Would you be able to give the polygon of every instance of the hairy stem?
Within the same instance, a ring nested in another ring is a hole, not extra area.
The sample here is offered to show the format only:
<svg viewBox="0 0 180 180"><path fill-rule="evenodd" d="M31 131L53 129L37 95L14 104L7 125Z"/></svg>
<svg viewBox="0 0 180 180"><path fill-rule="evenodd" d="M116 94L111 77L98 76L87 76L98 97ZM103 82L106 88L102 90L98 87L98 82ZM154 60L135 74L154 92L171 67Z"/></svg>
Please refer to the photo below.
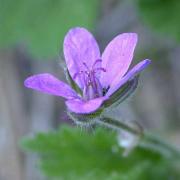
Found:
<svg viewBox="0 0 180 180"><path fill-rule="evenodd" d="M138 146L141 147L146 148L149 150L157 152L167 157L174 157L180 159L180 150L179 152L176 148L165 142L161 139L160 138L149 133L145 132L142 131L141 128L138 129L131 126L123 122L113 118L102 116L98 121L97 119L97 123L98 123L112 129L115 129L119 131L122 130L124 130L136 136L140 136L140 140Z"/></svg>
<svg viewBox="0 0 180 180"><path fill-rule="evenodd" d="M114 129L114 128L118 130L122 130L122 129L127 131L135 135L140 135L140 131L131 127L125 123L121 121L117 120L113 118L102 116L104 117L101 117L98 121L98 123L102 124L106 126L111 127Z"/></svg>

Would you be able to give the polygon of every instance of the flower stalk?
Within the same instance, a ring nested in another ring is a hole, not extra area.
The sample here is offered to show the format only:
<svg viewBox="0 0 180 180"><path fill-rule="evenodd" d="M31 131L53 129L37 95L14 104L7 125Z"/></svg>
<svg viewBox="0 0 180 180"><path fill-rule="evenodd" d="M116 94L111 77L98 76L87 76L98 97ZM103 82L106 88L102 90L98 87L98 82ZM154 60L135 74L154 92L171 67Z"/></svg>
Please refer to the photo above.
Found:
<svg viewBox="0 0 180 180"><path fill-rule="evenodd" d="M133 135L138 135L138 136L142 134L142 131L140 130L136 130L138 129L133 128L126 124L121 121L114 119L114 118L102 116L99 120L95 121L98 123L104 125L108 127L110 127L117 130L121 130L122 129L129 132L130 133L135 134Z"/></svg>
<svg viewBox="0 0 180 180"><path fill-rule="evenodd" d="M164 156L168 158L172 157L176 159L178 161L180 158L180 151L178 150L174 147L160 138L156 136L142 130L141 126L138 127L140 128L136 128L116 119L109 117L102 116L101 118L96 121L99 124L118 131L126 131L131 134L139 137L139 141L137 144L137 146L145 148L151 151L157 152Z"/></svg>

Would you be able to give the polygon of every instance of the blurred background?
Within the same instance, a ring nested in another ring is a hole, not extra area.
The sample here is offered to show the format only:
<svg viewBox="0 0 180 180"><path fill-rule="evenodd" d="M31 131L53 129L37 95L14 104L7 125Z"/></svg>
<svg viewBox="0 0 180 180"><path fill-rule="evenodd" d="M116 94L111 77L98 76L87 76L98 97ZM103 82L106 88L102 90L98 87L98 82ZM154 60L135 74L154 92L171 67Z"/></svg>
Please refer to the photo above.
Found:
<svg viewBox="0 0 180 180"><path fill-rule="evenodd" d="M162 135L166 139L175 144L175 146L180 147L180 39L180 0L174 0L170 1L168 0L0 0L0 180L38 180L45 179L39 174L35 164L36 156L23 154L17 144L23 135L30 135L40 131L47 131L51 129L55 129L62 123L66 122L73 124L67 117L63 100L60 98L42 94L25 88L23 84L24 79L31 75L46 72L50 73L58 77L62 80L65 79L61 65L64 61L62 48L63 42L63 38L69 29L76 26L82 26L88 28L95 36L99 44L102 51L109 41L118 34L125 32L136 32L139 36L139 41L135 53L134 64L146 58L152 59L152 63L148 68L141 76L138 89L134 95L127 101L119 106L114 110L116 114L121 116L124 120L136 120L142 124L145 128Z"/></svg>

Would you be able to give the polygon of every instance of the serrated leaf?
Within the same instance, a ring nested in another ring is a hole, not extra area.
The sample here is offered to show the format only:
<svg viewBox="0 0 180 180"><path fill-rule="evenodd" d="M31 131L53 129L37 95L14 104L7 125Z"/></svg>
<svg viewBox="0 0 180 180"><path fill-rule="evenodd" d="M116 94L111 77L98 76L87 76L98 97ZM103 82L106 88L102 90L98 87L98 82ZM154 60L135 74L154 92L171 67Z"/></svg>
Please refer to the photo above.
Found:
<svg viewBox="0 0 180 180"><path fill-rule="evenodd" d="M178 179L180 177L173 168L173 160L167 159L156 152L153 152L139 147L126 158L122 157L122 149L120 149L116 141L116 136L115 132L104 130L106 129L97 129L94 131L83 131L82 129L65 126L56 131L47 133L39 133L33 138L25 138L22 142L23 149L39 154L39 165L43 173L50 179L54 179L58 180L62 179L75 180L88 180L92 179L97 180L101 179L114 180L122 179L123 180L141 180L162 179L167 180L170 178Z"/></svg>

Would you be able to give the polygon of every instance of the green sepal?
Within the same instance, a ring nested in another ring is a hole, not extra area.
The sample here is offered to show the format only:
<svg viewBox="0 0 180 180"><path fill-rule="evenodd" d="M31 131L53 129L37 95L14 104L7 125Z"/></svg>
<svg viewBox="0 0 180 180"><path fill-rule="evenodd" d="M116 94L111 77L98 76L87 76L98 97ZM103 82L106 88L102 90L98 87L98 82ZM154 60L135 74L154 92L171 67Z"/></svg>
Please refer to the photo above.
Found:
<svg viewBox="0 0 180 180"><path fill-rule="evenodd" d="M94 112L89 114L78 114L68 111L67 113L68 115L71 119L72 120L76 123L79 124L85 124L83 125L88 124L88 125L91 124L95 124L97 119L99 119L100 118L103 111L103 107Z"/></svg>
<svg viewBox="0 0 180 180"><path fill-rule="evenodd" d="M126 83L119 89L114 93L110 97L106 102L105 100L104 107L107 108L113 105L113 106L117 106L118 105L124 101L126 99L136 90L138 83L139 76L137 76L135 77L131 80Z"/></svg>
<svg viewBox="0 0 180 180"><path fill-rule="evenodd" d="M78 94L82 95L82 92L80 88L79 87L72 78L67 68L65 68L65 75L67 80L70 85Z"/></svg>

